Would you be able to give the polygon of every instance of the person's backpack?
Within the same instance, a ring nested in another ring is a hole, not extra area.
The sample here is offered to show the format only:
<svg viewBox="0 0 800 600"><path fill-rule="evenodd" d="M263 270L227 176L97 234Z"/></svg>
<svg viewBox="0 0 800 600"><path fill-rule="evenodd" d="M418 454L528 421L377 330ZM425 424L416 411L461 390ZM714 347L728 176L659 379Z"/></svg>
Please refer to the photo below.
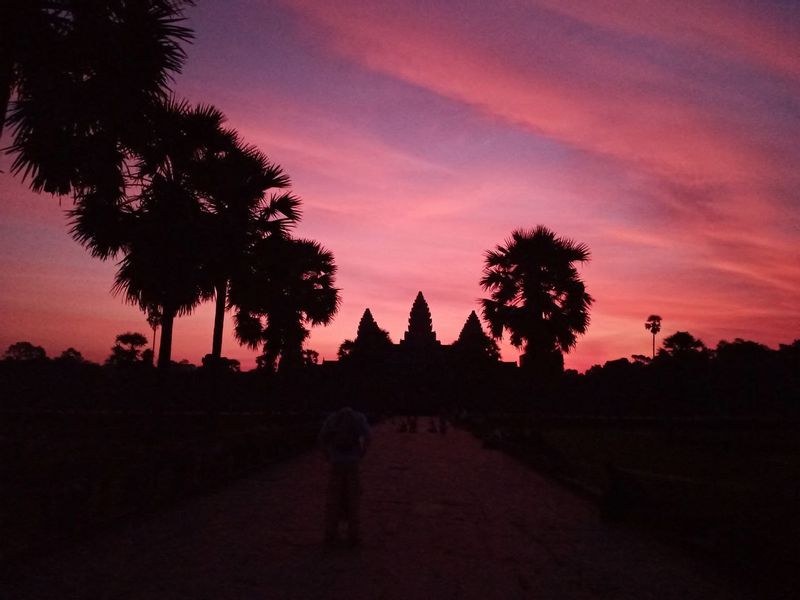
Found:
<svg viewBox="0 0 800 600"><path fill-rule="evenodd" d="M333 425L329 433L327 441L334 450L341 452L350 452L358 449L360 445L361 427L356 415L352 411L342 410L336 416Z"/></svg>

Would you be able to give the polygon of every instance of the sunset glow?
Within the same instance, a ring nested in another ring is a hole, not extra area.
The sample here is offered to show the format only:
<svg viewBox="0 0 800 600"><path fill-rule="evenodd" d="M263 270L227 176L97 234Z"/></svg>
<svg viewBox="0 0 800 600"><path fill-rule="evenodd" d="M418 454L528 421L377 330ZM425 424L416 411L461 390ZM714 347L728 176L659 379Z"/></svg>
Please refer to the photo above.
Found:
<svg viewBox="0 0 800 600"><path fill-rule="evenodd" d="M246 140L262 149L291 175L293 191L303 199L303 218L295 235L317 240L335 254L343 305L332 326L314 329L307 345L332 360L342 340L353 337L365 307L396 342L403 336L413 298L420 289L427 299L439 340L451 344L483 293L479 286L484 252L505 240L514 228L542 225L590 247L593 256L581 273L595 301L589 330L564 362L577 370L630 354L650 354L651 337L642 324L650 313L663 316L663 335L687 330L713 348L720 339L747 338L773 346L800 338L800 3L779 0L737 3L707 0L692 3L528 0L477 1L237 0L200 3L186 12L196 37L173 91L191 102L217 105ZM9 174L10 157L0 161L0 348L22 339L45 347L51 357L72 345L93 361L105 360L116 334L133 329L153 337L141 312L110 295L115 263L95 260L69 236L65 212L73 201L35 194ZM175 323L173 358L196 362L211 349L213 306L209 303ZM223 354L252 369L256 353L238 346L227 321ZM503 343L504 360L517 360L518 351Z"/></svg>

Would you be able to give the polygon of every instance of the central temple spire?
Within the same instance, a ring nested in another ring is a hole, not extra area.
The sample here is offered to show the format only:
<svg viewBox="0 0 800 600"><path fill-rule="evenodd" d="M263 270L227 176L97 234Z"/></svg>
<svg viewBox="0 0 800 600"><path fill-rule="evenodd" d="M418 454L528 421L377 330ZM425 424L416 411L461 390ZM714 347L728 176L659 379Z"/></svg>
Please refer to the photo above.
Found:
<svg viewBox="0 0 800 600"><path fill-rule="evenodd" d="M411 309L409 319L408 329L405 334L401 343L407 345L415 347L421 347L434 345L438 344L435 332L433 331L431 314L427 303L421 291L417 295Z"/></svg>

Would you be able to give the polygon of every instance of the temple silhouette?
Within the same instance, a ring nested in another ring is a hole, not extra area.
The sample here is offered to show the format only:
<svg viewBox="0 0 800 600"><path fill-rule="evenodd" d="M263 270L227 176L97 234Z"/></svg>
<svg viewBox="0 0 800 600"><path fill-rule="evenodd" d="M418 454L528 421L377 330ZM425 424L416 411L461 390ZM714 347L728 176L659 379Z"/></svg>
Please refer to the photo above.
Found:
<svg viewBox="0 0 800 600"><path fill-rule="evenodd" d="M469 314L457 339L448 344L442 342L434 329L431 311L421 290L416 296L410 310L407 329L397 343L393 342L388 332L381 328L369 308L365 309L358 326L354 339L344 340L339 349L338 360L325 360L321 366L331 382L338 380L348 382L349 394L356 393L369 399L364 405L369 406L434 412L445 408L442 403L462 406L472 404L471 397L488 388L496 388L502 374L510 375L517 370L515 362L502 362L496 342L485 332L475 311Z"/></svg>
<svg viewBox="0 0 800 600"><path fill-rule="evenodd" d="M432 318L429 307L421 291L417 294L410 311L408 328L398 346L410 352L426 352L435 351L441 349L442 345L437 338L432 325Z"/></svg>
<svg viewBox="0 0 800 600"><path fill-rule="evenodd" d="M441 343L434 329L431 311L421 290L414 300L410 310L407 329L398 343L392 342L389 333L378 325L370 309L366 308L359 323L354 339L344 341L340 347L338 361L325 360L325 364L332 366L338 364L365 365L375 366L383 364L428 370L450 370L462 367L487 366L491 365L516 366L516 362L501 362L499 350L495 341L485 332L475 311L469 314L457 339L451 344Z"/></svg>

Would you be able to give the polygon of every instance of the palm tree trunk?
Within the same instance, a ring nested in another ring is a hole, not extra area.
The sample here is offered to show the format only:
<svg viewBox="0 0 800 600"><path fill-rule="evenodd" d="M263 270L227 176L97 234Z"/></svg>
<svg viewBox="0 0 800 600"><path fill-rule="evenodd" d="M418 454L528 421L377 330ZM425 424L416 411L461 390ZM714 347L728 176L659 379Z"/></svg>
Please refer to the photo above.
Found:
<svg viewBox="0 0 800 600"><path fill-rule="evenodd" d="M652 348L652 357L654 360L655 356L655 337L656 337L655 333L653 333Z"/></svg>
<svg viewBox="0 0 800 600"><path fill-rule="evenodd" d="M212 357L217 359L221 358L221 354L223 334L227 295L227 280L215 285L216 295L215 316L212 343Z"/></svg>
<svg viewBox="0 0 800 600"><path fill-rule="evenodd" d="M161 336L160 349L158 359L158 369L168 369L171 363L171 353L173 326L175 311L164 308L161 326Z"/></svg>

